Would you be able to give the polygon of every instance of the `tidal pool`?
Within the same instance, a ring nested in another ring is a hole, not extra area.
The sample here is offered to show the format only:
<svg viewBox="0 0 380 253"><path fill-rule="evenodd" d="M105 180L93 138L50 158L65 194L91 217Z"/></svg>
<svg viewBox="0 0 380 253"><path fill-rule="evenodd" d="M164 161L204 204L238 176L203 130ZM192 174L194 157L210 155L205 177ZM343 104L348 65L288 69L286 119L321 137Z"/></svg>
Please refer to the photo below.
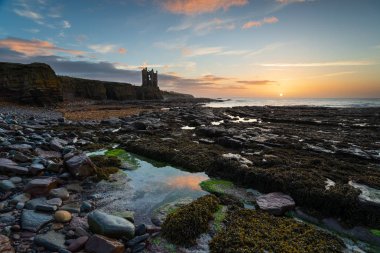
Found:
<svg viewBox="0 0 380 253"><path fill-rule="evenodd" d="M134 170L125 170L121 173L115 175L118 180L112 183L102 182L98 184L97 191L102 197L99 203L102 209L110 213L130 210L135 212L135 224L145 223L151 225L151 217L154 210L161 206L171 202L183 199L195 199L209 193L202 190L199 183L210 178L204 173L192 173L184 171L166 164L147 159L124 151L123 155L118 155L121 159L130 164L134 165Z"/></svg>

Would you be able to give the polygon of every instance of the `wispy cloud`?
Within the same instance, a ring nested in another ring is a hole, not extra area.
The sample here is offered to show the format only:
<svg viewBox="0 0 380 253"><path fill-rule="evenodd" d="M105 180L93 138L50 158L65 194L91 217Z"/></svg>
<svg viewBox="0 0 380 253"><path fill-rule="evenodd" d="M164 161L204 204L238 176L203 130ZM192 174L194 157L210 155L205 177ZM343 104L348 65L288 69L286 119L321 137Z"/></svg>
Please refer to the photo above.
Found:
<svg viewBox="0 0 380 253"><path fill-rule="evenodd" d="M274 43L267 45L262 48L259 49L254 51L249 52L246 56L249 57L256 56L265 53L271 52L285 45L283 44L285 43Z"/></svg>
<svg viewBox="0 0 380 253"><path fill-rule="evenodd" d="M279 21L278 18L274 17L267 17L261 20L255 21L250 21L245 23L242 27L242 29L248 29L254 27L260 27L266 24L273 24L278 22Z"/></svg>
<svg viewBox="0 0 380 253"><path fill-rule="evenodd" d="M206 21L203 21L199 22L198 20L194 19L187 19L185 20L181 23L179 25L171 26L166 30L169 32L176 32L180 31L189 30L191 29L196 35L205 35L213 31L218 30L232 30L236 28L235 24L233 20L229 19L214 18Z"/></svg>
<svg viewBox="0 0 380 253"><path fill-rule="evenodd" d="M308 2L315 1L313 0L276 0L277 3L284 4L299 3Z"/></svg>
<svg viewBox="0 0 380 253"><path fill-rule="evenodd" d="M98 53L104 54L111 53L117 53L124 54L128 51L125 48L119 47L115 44L92 44L94 45L90 45L87 47Z"/></svg>
<svg viewBox="0 0 380 253"><path fill-rule="evenodd" d="M266 67L333 67L354 66L364 66L375 65L375 63L371 61L361 61L354 60L352 61L341 61L325 62L321 62L301 63L267 63L261 64L261 66Z"/></svg>
<svg viewBox="0 0 380 253"><path fill-rule="evenodd" d="M248 4L248 0L201 0L203 1L197 0L164 0L163 3L163 7L170 12L177 14L194 15L204 13L210 13L222 9L225 11L229 9L230 7L235 6L242 6Z"/></svg>
<svg viewBox="0 0 380 253"><path fill-rule="evenodd" d="M25 10L19 9L14 9L14 12L18 15L22 17L24 17L32 20L36 22L40 22L43 18L42 15L36 12L29 10L23 9Z"/></svg>
<svg viewBox="0 0 380 253"><path fill-rule="evenodd" d="M266 80L241 80L236 82L240 84L251 85L271 85L276 83L276 81Z"/></svg>
<svg viewBox="0 0 380 253"><path fill-rule="evenodd" d="M86 52L75 50L67 49L55 46L54 44L48 41L34 40L28 40L10 37L8 38L0 40L0 48L6 48L16 52L21 53L27 56L49 56L58 53L64 53L72 55L82 55Z"/></svg>
<svg viewBox="0 0 380 253"><path fill-rule="evenodd" d="M41 31L39 29L35 28L31 28L29 29L24 29L24 31L31 33L35 33L33 34L38 33Z"/></svg>
<svg viewBox="0 0 380 253"><path fill-rule="evenodd" d="M65 20L63 20L62 23L62 28L66 29L71 28L71 25L69 21Z"/></svg>
<svg viewBox="0 0 380 253"><path fill-rule="evenodd" d="M191 57L208 55L222 53L223 51L223 47L194 47L192 48L186 47L182 49L182 54L187 57Z"/></svg>

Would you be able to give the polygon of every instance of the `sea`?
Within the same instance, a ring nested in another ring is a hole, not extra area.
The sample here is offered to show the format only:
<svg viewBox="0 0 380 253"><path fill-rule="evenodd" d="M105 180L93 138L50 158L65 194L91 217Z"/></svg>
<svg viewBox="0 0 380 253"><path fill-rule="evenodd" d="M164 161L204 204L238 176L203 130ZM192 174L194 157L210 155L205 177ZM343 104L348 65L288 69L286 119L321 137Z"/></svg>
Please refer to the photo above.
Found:
<svg viewBox="0 0 380 253"><path fill-rule="evenodd" d="M323 107L327 107L346 108L350 107L359 108L380 107L380 98L359 98L361 99L353 98L323 98L291 99L280 98L276 99L250 98L238 98L224 99L224 98L217 102L206 103L205 106L210 107L227 107L250 106L300 106Z"/></svg>

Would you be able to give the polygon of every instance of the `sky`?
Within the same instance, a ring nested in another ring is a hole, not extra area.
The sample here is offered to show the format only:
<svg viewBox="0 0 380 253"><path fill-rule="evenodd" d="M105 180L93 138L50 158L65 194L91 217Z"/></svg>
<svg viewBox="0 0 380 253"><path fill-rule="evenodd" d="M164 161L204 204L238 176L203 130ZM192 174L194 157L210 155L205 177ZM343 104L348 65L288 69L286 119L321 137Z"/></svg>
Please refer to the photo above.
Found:
<svg viewBox="0 0 380 253"><path fill-rule="evenodd" d="M188 93L201 97L303 98L348 98L380 97L380 0L374 0L86 0L0 0L0 61L25 63L42 62L49 64L57 74L92 79L125 82L141 85L141 68L145 67L157 69L160 89Z"/></svg>

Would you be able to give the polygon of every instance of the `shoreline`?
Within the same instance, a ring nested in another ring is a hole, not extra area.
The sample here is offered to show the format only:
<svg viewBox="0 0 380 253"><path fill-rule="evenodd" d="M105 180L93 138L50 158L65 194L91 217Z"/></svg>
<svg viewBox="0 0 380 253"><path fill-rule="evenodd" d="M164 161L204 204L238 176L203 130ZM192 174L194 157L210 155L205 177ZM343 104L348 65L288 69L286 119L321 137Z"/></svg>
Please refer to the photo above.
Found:
<svg viewBox="0 0 380 253"><path fill-rule="evenodd" d="M48 151L58 150L62 156L54 160L59 171L53 171L42 163L42 167L34 166L32 161L39 157L30 147L24 146L28 158L25 164L26 168L36 167L34 176L22 176L22 183L13 187L3 203L22 192L30 180L39 176L59 177L64 186L78 184L85 190L81 193L69 190L76 205L67 210L79 210L84 203L91 205L90 211L96 208L96 202L92 195L85 193L96 185L84 177L78 181L67 167L67 152L73 152L72 156L78 156L83 151L94 151L112 148L113 144L120 144L119 148L159 161L165 162L191 172L205 172L212 178L219 178L232 181L235 185L259 190L264 194L274 192L282 192L291 196L296 204L296 215L311 216L318 219L320 223L334 230L342 230L345 226L356 227L365 225L372 229L380 229L380 201L361 194L357 187L365 187L370 190L380 190L380 174L378 165L380 160L380 119L374 115L380 115L380 108L337 108L315 107L274 107L270 106L256 107L212 108L203 106L194 102L156 102L143 104L95 103L82 103L67 105L64 112L74 113L72 117L62 118L62 112L54 110L2 104L0 111L3 122L0 127L6 129L2 135L3 141L9 140L11 144L2 144L1 151L6 152L2 157L15 160L11 145L24 143ZM61 227L65 233L73 229L75 222L83 223L81 215L87 215L80 210L79 215L72 213L73 221ZM32 133L50 134L42 143L30 140ZM11 205L7 212L14 212L18 218L13 222L18 223L18 219L22 219L20 210ZM21 232L10 232L12 242L21 242L16 235ZM54 231L52 225L42 228L38 233ZM95 112L86 118L74 114L80 112L87 115L88 110ZM334 217L341 221L339 225L325 218ZM23 138L17 137L17 129L21 129ZM29 239L28 247L34 247ZM73 151L64 151L66 146ZM30 134L27 129L35 129ZM10 176L1 180L10 180ZM327 180L331 185L327 189ZM156 227L148 227L153 231Z"/></svg>

